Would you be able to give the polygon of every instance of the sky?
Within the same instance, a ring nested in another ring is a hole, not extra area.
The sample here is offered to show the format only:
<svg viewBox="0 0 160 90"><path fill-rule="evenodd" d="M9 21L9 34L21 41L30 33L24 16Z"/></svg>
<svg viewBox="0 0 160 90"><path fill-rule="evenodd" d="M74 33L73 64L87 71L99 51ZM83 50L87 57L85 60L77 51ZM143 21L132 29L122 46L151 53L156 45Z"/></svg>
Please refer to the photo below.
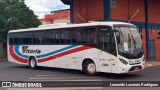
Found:
<svg viewBox="0 0 160 90"><path fill-rule="evenodd" d="M36 15L37 15L39 19L44 17L45 14L48 14L52 11L60 10L65 9L69 9L69 5L65 5L60 1L62 0L25 0L25 4L32 10L33 10Z"/></svg>

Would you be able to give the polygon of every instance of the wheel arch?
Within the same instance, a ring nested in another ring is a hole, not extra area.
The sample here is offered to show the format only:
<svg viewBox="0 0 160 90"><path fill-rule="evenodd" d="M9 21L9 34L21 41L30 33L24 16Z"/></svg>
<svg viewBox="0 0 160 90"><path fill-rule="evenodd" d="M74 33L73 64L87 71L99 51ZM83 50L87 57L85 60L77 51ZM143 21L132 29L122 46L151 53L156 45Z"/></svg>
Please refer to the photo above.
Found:
<svg viewBox="0 0 160 90"><path fill-rule="evenodd" d="M36 56L29 56L28 61L29 59L29 63L30 63L31 58L34 58L36 61L37 64L37 60L35 57Z"/></svg>
<svg viewBox="0 0 160 90"><path fill-rule="evenodd" d="M30 56L29 59L29 68L34 69L36 69L38 65L37 66L37 61L35 57L34 56ZM34 65L33 62L32 61L34 61Z"/></svg>
<svg viewBox="0 0 160 90"><path fill-rule="evenodd" d="M96 64L94 60L90 58L85 58L82 63L82 72L84 69L84 64L88 61L92 61L96 66Z"/></svg>

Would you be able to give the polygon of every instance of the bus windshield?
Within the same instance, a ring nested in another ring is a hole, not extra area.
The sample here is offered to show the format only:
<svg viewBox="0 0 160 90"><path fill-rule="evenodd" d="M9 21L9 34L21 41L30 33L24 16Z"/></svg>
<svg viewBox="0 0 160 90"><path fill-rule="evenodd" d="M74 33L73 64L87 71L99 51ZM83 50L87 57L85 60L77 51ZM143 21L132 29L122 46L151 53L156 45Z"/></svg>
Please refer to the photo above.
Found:
<svg viewBox="0 0 160 90"><path fill-rule="evenodd" d="M142 47L142 43L140 35L136 27L125 27L127 26L123 27L122 26L118 27L115 27L115 30L118 30L118 32L120 34L116 34L116 36L118 43L117 41L118 51L119 55L123 56L129 59L134 59L142 57L143 53Z"/></svg>

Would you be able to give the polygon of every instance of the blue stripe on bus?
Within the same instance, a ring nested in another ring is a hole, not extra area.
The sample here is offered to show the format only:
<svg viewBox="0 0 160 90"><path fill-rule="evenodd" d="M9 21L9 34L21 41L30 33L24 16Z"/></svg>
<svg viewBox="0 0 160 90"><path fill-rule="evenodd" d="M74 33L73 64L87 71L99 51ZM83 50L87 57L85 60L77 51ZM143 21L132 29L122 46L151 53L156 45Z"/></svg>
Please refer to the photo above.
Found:
<svg viewBox="0 0 160 90"><path fill-rule="evenodd" d="M17 54L21 57L25 58L29 58L29 56L25 55L20 53L19 50L20 45L15 45L14 49L16 53Z"/></svg>
<svg viewBox="0 0 160 90"><path fill-rule="evenodd" d="M49 56L63 51L73 48L79 46L77 45L70 45L72 46L65 47L61 49L54 51L43 55L39 55L35 57L37 58L41 58ZM30 57L19 52L20 45L15 45L14 49L17 55L24 58L28 58Z"/></svg>
<svg viewBox="0 0 160 90"><path fill-rule="evenodd" d="M42 55L36 56L36 58L41 58L49 56L63 51L73 48L79 46L77 45L73 45L66 47L52 52Z"/></svg>

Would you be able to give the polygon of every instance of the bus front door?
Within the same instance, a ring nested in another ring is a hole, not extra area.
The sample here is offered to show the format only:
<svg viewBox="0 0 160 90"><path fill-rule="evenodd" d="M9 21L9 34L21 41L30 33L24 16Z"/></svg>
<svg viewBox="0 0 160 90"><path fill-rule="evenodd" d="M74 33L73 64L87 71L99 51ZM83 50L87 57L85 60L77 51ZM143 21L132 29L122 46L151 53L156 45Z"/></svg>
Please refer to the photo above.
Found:
<svg viewBox="0 0 160 90"><path fill-rule="evenodd" d="M99 64L101 73L102 72L111 72L111 56L109 52L110 50L109 46L110 42L110 32L108 31L100 31L99 34L100 39L99 37L100 41L99 39L99 50L100 48L99 53L99 57L100 63Z"/></svg>

